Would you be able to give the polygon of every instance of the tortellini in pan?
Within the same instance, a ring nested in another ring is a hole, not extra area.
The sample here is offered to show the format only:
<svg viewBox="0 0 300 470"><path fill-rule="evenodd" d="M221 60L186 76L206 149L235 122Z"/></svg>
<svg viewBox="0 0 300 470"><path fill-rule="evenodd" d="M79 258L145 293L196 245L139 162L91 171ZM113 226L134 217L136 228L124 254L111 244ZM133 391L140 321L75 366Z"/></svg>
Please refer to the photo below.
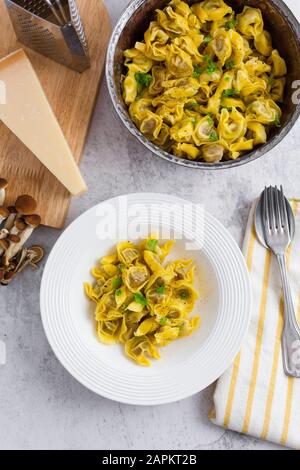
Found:
<svg viewBox="0 0 300 470"><path fill-rule="evenodd" d="M95 279L94 285L85 282L84 286L87 297L96 304L95 313L98 337L105 344L119 343L124 345L124 350L127 356L141 366L147 366L151 365L150 359L161 359L158 349L181 337L188 336L199 327L200 320L199 316L190 317L199 295L194 287L195 268L191 260L182 259L164 263L174 244L173 240L161 243L153 236L136 245L128 241L122 242L118 244L114 253L101 259L96 267L92 269L92 274ZM254 128L253 133L259 136L260 130Z"/></svg>
<svg viewBox="0 0 300 470"><path fill-rule="evenodd" d="M271 130L281 126L282 113L280 105L284 100L287 70L285 61L278 50L273 47L271 34L265 29L262 13L259 9L246 6L238 14L223 0L206 0L190 5L184 0L171 0L163 10L157 10L155 20L151 22L142 40L123 54L126 73L123 78L123 96L131 118L140 131L154 144L181 158L204 161L213 163L236 158L267 142Z"/></svg>

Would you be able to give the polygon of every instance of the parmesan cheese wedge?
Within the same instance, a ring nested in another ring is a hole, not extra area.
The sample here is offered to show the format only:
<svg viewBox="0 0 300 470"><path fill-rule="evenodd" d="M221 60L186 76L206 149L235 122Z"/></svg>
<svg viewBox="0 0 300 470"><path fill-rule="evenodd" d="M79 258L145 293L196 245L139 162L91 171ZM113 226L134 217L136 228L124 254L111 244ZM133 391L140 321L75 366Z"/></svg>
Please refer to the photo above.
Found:
<svg viewBox="0 0 300 470"><path fill-rule="evenodd" d="M88 190L66 140L31 63L22 48L0 60L0 81L5 91L5 101L0 101L0 119L48 169L74 196Z"/></svg>

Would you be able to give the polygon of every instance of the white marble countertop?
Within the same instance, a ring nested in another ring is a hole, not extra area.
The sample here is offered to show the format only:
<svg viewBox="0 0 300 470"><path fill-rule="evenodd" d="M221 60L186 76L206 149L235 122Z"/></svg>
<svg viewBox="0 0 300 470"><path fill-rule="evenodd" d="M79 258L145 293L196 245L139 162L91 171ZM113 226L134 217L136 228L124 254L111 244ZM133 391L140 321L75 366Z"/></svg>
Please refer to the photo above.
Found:
<svg viewBox="0 0 300 470"><path fill-rule="evenodd" d="M274 445L218 428L210 423L207 416L211 406L213 386L190 398L170 405L155 407L138 407L122 405L97 396L75 381L60 364L54 355L45 337L41 321L39 305L39 293L42 267L36 274L29 270L22 275L8 288L1 288L0 339L6 343L7 353L7 364L0 368L0 449L207 449L280 449ZM103 83L99 96L81 168L90 189L82 198L73 200L68 218L68 223L91 206L110 197L131 192L149 191L171 193L206 205L207 209L226 226L239 243L241 243L249 208L253 200L267 184L283 184L289 196L300 197L299 181L300 177L300 121L280 145L263 158L243 167L220 172L206 171L194 171L170 164L155 157L147 151L127 132L113 112L106 87ZM35 241L43 245L48 253L61 232L42 227L35 236ZM105 0L114 23L129 0ZM286 0L292 8L296 7L298 0Z"/></svg>

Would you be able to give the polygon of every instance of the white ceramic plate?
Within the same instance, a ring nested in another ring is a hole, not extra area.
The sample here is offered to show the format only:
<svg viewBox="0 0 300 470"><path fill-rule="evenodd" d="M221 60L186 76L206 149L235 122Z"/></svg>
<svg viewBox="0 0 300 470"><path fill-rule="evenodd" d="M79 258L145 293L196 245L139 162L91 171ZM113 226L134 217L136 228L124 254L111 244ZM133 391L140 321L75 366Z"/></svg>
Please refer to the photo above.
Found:
<svg viewBox="0 0 300 470"><path fill-rule="evenodd" d="M102 396L121 402L138 405L156 405L183 399L200 391L217 379L231 364L239 350L248 328L251 308L251 290L248 272L241 251L226 229L215 219L204 210L202 219L195 215L195 210L186 210L184 216L178 215L182 207L186 208L187 201L167 195L146 193L115 198L91 208L71 224L60 237L50 255L43 276L41 290L41 311L44 328L51 347L64 367L82 384ZM130 237L138 223L141 238L152 232L171 229L176 239L184 232L173 250L171 258L193 258L196 264L198 288L200 292L200 298L194 313L200 313L202 322L200 328L189 337L180 339L160 350L161 361L152 360L152 367L146 368L137 365L125 356L122 345L107 346L99 342L96 334L92 305L84 295L83 282L91 280L90 270L99 258L109 253L119 241ZM175 204L179 208L173 218L170 214ZM194 250L190 252L188 244L193 237ZM149 228L149 213L153 227Z"/></svg>

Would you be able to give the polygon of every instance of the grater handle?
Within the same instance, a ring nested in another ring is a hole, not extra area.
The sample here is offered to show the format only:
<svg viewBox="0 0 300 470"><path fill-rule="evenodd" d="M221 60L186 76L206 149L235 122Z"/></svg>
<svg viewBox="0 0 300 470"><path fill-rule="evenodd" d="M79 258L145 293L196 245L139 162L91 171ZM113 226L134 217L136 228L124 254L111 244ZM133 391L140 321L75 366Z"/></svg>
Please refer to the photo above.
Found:
<svg viewBox="0 0 300 470"><path fill-rule="evenodd" d="M88 54L88 48L85 34L83 26L76 3L74 0L68 0L70 12L71 20L74 27L82 45L83 45L86 54Z"/></svg>

